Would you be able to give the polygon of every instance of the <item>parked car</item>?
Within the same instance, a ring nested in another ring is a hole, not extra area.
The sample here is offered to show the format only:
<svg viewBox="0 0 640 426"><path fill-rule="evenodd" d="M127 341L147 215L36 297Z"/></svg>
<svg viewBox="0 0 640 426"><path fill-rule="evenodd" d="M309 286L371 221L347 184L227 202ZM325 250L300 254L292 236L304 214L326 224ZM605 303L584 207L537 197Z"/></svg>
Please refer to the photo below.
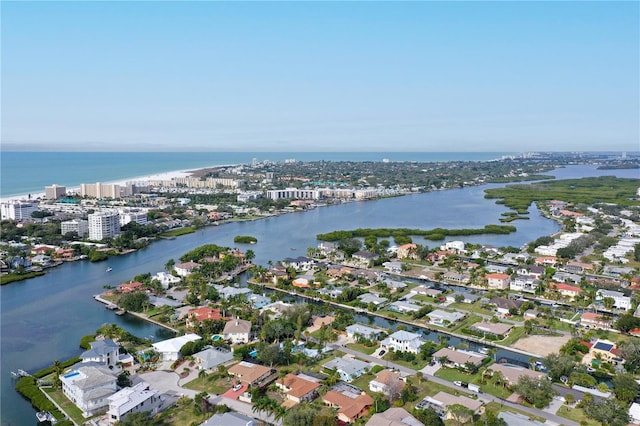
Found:
<svg viewBox="0 0 640 426"><path fill-rule="evenodd" d="M242 385L240 384L238 384L233 387L233 391L237 391L241 389L242 387Z"/></svg>

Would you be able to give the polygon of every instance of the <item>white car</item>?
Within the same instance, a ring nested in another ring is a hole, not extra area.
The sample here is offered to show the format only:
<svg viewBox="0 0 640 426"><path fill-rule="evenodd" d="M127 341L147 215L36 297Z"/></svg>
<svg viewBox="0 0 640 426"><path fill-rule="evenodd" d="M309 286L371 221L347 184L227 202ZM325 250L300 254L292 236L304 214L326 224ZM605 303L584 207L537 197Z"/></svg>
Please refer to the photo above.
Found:
<svg viewBox="0 0 640 426"><path fill-rule="evenodd" d="M453 383L458 386L462 386L462 382L460 381L454 381Z"/></svg>
<svg viewBox="0 0 640 426"><path fill-rule="evenodd" d="M239 385L235 385L233 388L233 391L237 391L241 389L242 387L242 385L241 384L237 384Z"/></svg>

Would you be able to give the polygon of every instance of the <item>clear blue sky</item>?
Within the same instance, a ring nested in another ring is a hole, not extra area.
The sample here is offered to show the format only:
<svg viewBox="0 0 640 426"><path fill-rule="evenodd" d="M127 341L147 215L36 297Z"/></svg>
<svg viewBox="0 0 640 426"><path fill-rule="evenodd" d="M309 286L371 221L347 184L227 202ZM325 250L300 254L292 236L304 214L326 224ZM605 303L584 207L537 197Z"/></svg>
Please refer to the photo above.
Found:
<svg viewBox="0 0 640 426"><path fill-rule="evenodd" d="M86 2L6 2L2 2L2 149L114 150L339 151L535 151L640 150L639 2Z"/></svg>

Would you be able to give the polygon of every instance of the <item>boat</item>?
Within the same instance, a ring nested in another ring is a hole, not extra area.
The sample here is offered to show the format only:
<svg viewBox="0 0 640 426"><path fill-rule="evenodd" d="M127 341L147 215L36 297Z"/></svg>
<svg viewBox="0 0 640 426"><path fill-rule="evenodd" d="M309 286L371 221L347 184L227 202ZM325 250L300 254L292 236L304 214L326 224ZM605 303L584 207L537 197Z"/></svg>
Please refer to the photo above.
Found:
<svg viewBox="0 0 640 426"><path fill-rule="evenodd" d="M14 371L11 372L11 376L14 378L18 378L30 376L29 373L24 370L20 369L18 369L18 370L14 372Z"/></svg>
<svg viewBox="0 0 640 426"><path fill-rule="evenodd" d="M107 267L106 270L106 272L108 272L112 271L112 267Z"/></svg>
<svg viewBox="0 0 640 426"><path fill-rule="evenodd" d="M39 422L55 422L55 417L50 413L45 411L41 411L36 413L36 418L37 418Z"/></svg>

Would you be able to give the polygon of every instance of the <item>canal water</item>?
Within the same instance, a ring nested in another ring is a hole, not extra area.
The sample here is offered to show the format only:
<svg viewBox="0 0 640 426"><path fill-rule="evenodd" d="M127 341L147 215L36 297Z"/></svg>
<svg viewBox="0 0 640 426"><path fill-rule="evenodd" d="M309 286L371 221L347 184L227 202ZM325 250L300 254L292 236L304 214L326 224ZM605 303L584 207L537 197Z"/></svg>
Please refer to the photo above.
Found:
<svg viewBox="0 0 640 426"><path fill-rule="evenodd" d="M91 296L102 292L105 285L117 285L141 273L162 271L168 259L176 259L189 250L208 243L234 247L233 238L237 235L252 235L258 239L258 244L239 248L252 250L256 253L255 263L265 265L269 262L305 254L307 248L317 246L316 234L336 230L364 227L451 228L479 228L489 224L499 224L500 214L507 209L484 197L484 189L501 185L481 186L319 208L303 213L294 213L256 221L232 223L216 227L208 227L175 239L155 242L145 249L100 263L78 262L66 264L47 271L46 275L0 287L1 378L0 411L2 425L32 425L35 421L34 410L16 393L9 373L20 368L32 372L50 365L54 359L63 360L80 354L79 342L81 337L92 333L104 323L116 323L136 335L158 339L166 337L166 332L159 327L128 316L117 317ZM463 238L467 242L518 247L543 235L553 234L559 230L557 222L540 217L532 206L531 219L512 222L518 231L508 235L482 235ZM638 170L597 170L592 166L571 166L554 172L558 177L565 178L602 175L616 175L622 177L638 177ZM438 244L416 238L415 242L433 247ZM450 344L458 344L452 337Z"/></svg>

